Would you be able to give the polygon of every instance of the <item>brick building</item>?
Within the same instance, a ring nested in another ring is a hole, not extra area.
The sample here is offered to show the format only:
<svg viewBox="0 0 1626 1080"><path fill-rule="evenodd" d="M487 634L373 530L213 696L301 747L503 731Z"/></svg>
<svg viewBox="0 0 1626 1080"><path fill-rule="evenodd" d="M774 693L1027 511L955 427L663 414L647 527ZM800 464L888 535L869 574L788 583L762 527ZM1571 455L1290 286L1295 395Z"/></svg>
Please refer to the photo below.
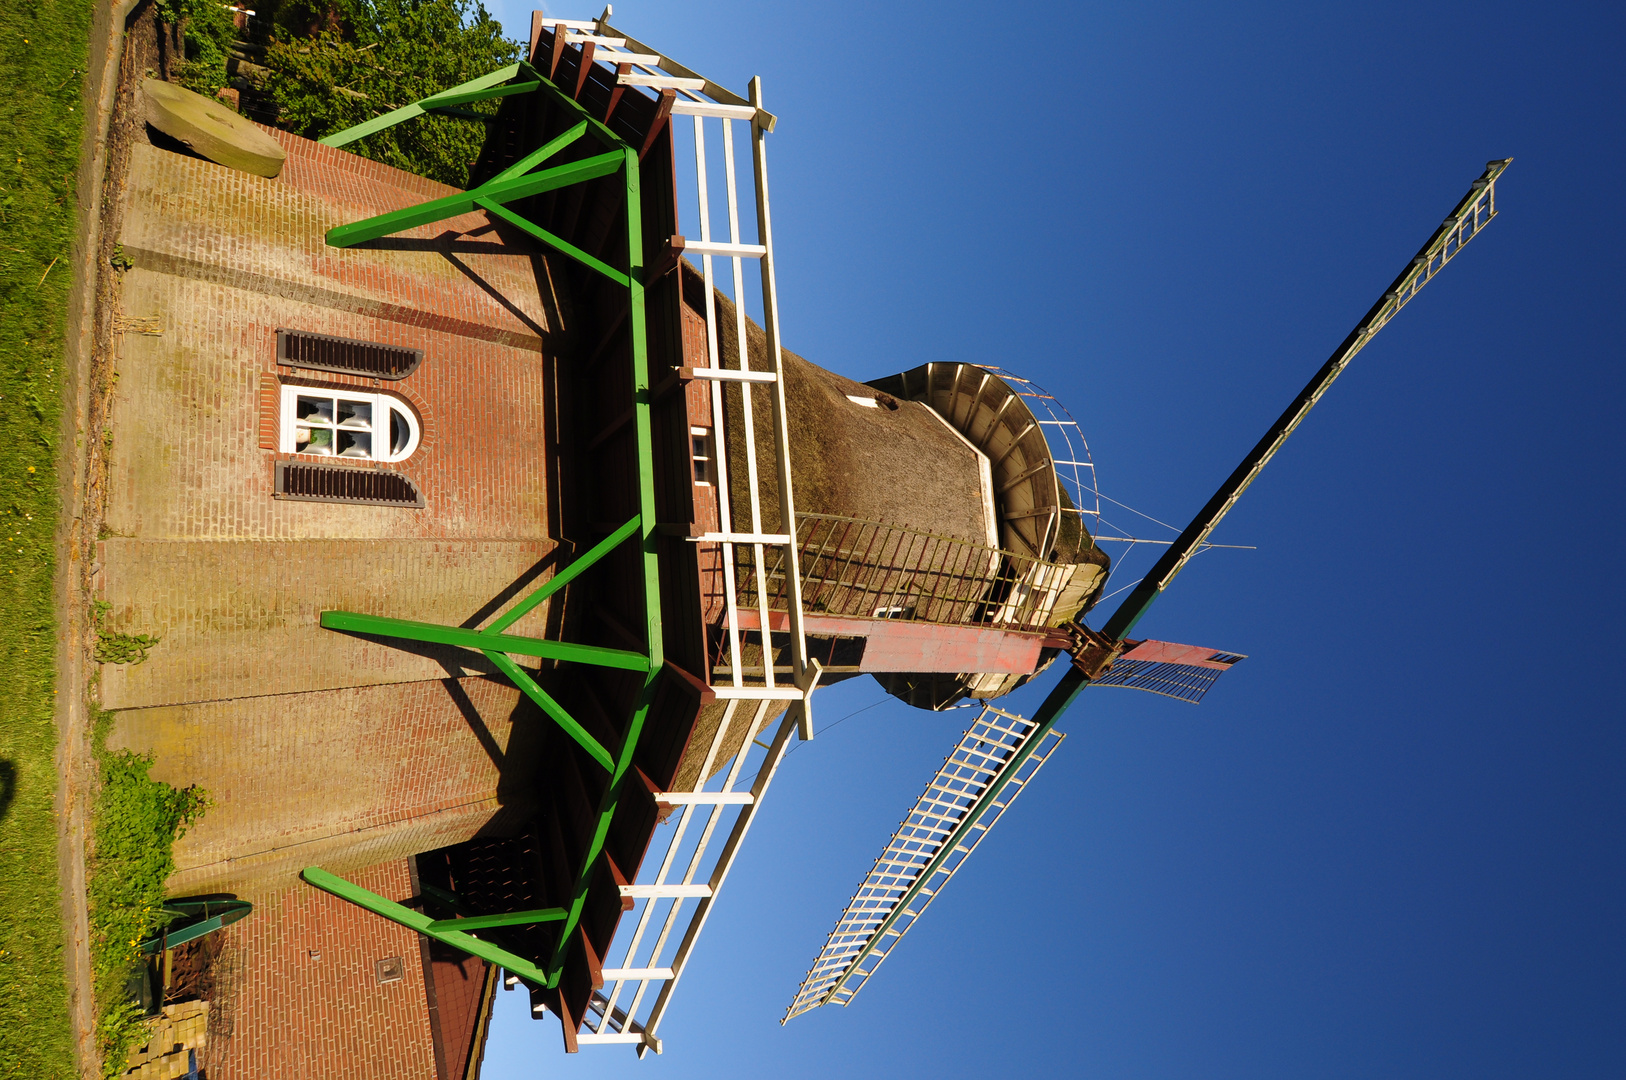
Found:
<svg viewBox="0 0 1626 1080"><path fill-rule="evenodd" d="M470 617L469 600L548 575L558 548L546 468L556 436L551 384L565 322L544 255L509 253L483 220L459 223L471 236L406 249L329 255L321 236L332 224L422 201L451 189L275 130L289 157L281 176L270 181L144 143L132 149L121 244L134 265L123 277L118 303L127 317L155 319L163 333L123 335L111 417L114 440L97 597L111 605L107 627L160 637L146 663L102 667L101 705L117 714L109 744L156 753L156 777L207 786L216 805L177 846L172 894L231 892L257 902L256 916L224 932L234 938L237 991L231 1035L209 1049L215 1076L287 1075L341 1053L360 1077L462 1075L459 1063L443 1061L425 997L437 988L464 1055L489 981L480 961L434 964L413 933L297 884L297 870L314 862L359 873L386 895L411 897L409 856L469 838L525 807L536 747L513 733L533 705L462 658L413 653L336 634L311 647L317 603L368 609L387 595L391 609L450 623ZM279 449L285 395L398 401L418 428L411 456L394 463L347 460L343 468L392 471L412 483L423 508L277 498L277 463L313 459ZM408 378L389 380L278 364L278 330L315 332L422 350L425 360ZM543 605L518 626L546 634L551 612ZM383 983L374 966L393 956L403 969Z"/></svg>

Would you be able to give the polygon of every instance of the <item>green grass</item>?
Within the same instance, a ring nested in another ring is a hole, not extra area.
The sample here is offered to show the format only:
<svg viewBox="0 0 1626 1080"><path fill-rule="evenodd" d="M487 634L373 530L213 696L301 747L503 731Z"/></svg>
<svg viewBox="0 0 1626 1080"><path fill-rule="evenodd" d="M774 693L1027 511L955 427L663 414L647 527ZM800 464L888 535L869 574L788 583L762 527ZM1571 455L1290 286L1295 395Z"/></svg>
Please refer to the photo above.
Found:
<svg viewBox="0 0 1626 1080"><path fill-rule="evenodd" d="M57 524L59 455L79 448L58 446L71 249L76 229L74 194L84 107L81 98L90 24L91 0L25 0L0 4L0 242L0 629L0 655L8 664L0 685L0 1080L74 1077L64 932L60 916L53 802L56 789L54 539ZM96 983L98 1035L108 1076L121 1072L128 1047L139 1036L138 1019L122 1000L136 945L160 926L165 879L173 869L172 842L204 807L205 797L196 789L177 790L147 777L148 758L102 750L109 717L99 719L96 743L101 782L93 817L93 858L89 867L91 951ZM104 632L98 607L96 660L138 663L155 639Z"/></svg>
<svg viewBox="0 0 1626 1080"><path fill-rule="evenodd" d="M57 447L70 255L76 226L73 179L78 163L84 106L81 98L91 13L90 0L10 0L0 5L0 222L0 541L0 653L7 665L0 687L0 849L0 1077L66 1078L74 1075L62 925L56 876L54 678L53 539L57 521Z"/></svg>
<svg viewBox="0 0 1626 1080"><path fill-rule="evenodd" d="M89 875L91 949L98 1007L98 1038L106 1077L121 1074L130 1048L143 1040L139 1010L125 1002L125 987L131 968L139 962L138 944L155 934L166 920L161 914L167 878L173 871L172 843L207 806L207 795L195 787L178 790L147 776L151 759L125 751L107 753L102 745L111 721L111 713L100 716L96 741L101 783L94 812L94 858Z"/></svg>

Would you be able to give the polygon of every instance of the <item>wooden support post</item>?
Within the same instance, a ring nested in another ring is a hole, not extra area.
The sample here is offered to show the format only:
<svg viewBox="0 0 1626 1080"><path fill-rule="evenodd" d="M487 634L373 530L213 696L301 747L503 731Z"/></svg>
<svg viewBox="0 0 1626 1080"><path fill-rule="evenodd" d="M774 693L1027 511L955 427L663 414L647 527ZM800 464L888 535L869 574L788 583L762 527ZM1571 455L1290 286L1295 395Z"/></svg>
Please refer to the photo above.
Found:
<svg viewBox="0 0 1626 1080"><path fill-rule="evenodd" d="M592 69L596 44L590 41L582 44L579 62L579 69L572 98L579 101L589 73Z"/></svg>
<svg viewBox="0 0 1626 1080"><path fill-rule="evenodd" d="M571 1016L565 997L563 987L559 987L556 992L554 1007L560 1018L562 1026L566 1053L579 1053L579 1045L577 1037L577 1032L580 1022L579 1018Z"/></svg>
<svg viewBox="0 0 1626 1080"><path fill-rule="evenodd" d="M526 55L527 62L535 66L538 62L537 51L540 39L540 33L545 24L545 14L539 10L532 11L529 45Z"/></svg>
<svg viewBox="0 0 1626 1080"><path fill-rule="evenodd" d="M602 121L608 125L613 114L622 97L625 88L619 81L621 76L630 74L633 65L627 64L618 64L616 70L617 81L611 92L608 104Z"/></svg>
<svg viewBox="0 0 1626 1080"><path fill-rule="evenodd" d="M607 849L604 853L605 859L613 880L618 889L631 883L626 877L613 857ZM634 907L636 902L634 898L623 895L621 899L621 906L623 911L631 911ZM642 772L638 769L638 775L643 776Z"/></svg>
<svg viewBox="0 0 1626 1080"><path fill-rule="evenodd" d="M562 22L554 25L554 34L552 52L549 73L550 80L556 81L557 71L565 46L567 27Z"/></svg>
<svg viewBox="0 0 1626 1080"><path fill-rule="evenodd" d="M648 132L638 155L640 162L648 151L669 119L674 102L676 91L670 88L661 89L656 115L652 121Z"/></svg>
<svg viewBox="0 0 1626 1080"><path fill-rule="evenodd" d="M601 989L604 985L603 967L601 960L593 946L585 926L581 926L579 930L581 942L591 984L594 989Z"/></svg>
<svg viewBox="0 0 1626 1080"><path fill-rule="evenodd" d="M651 259L645 273L645 283L649 284L676 268L688 242L682 235L673 234L664 241Z"/></svg>

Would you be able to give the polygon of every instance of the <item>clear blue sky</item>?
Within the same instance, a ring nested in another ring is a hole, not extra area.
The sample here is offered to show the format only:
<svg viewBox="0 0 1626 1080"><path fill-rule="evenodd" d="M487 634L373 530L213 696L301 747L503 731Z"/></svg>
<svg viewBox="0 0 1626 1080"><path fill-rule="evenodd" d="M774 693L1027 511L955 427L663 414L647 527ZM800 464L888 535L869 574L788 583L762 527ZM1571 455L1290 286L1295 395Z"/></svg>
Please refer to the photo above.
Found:
<svg viewBox="0 0 1626 1080"><path fill-rule="evenodd" d="M1138 628L1147 635L1251 654L1199 707L1114 689L1088 691L1062 724L1066 745L850 1008L825 1008L781 1028L778 1019L848 896L965 721L888 703L851 719L787 759L666 1020L661 1059L614 1046L563 1057L557 1023L526 1020L523 994L503 994L484 1073L489 1080L553 1076L763 1077L1616 1077L1626 1075L1621 667L1623 120L1626 43L1618 4L786 4L623 1L616 22L712 78L740 89L756 74L781 121L769 151L786 344L828 368L866 379L932 360L993 362L1032 376L1063 397L1089 435L1105 493L1183 525L1493 158L1516 158L1499 189L1500 218L1364 351L1214 538L1260 549L1202 555ZM882 697L867 678L819 693L823 725ZM497 4L494 13L523 38L530 5ZM589 19L600 9L559 4L550 14Z"/></svg>

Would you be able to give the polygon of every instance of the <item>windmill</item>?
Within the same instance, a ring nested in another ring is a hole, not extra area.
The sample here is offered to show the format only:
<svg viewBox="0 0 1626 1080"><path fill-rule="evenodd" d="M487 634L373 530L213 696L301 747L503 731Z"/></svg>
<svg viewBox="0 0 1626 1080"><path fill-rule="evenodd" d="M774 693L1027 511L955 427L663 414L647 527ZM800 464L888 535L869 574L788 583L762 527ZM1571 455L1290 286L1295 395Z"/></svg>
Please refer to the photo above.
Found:
<svg viewBox="0 0 1626 1080"><path fill-rule="evenodd" d="M314 864L301 871L305 883L487 965L530 993L532 1017L557 1016L567 1052L598 1044L661 1053L664 1017L792 739L813 738L812 701L819 686L868 674L912 706L943 710L969 698L985 704L847 909L789 1012L848 1001L1062 740L1054 724L1085 685L1125 686L1196 701L1240 655L1129 637L1143 613L1207 539L1224 514L1355 353L1494 216L1495 163L1189 527L1098 631L1081 621L1101 594L1110 564L1088 526L1097 485L1075 422L1032 382L991 367L935 361L863 384L794 354L782 343L767 178L767 139L776 126L757 79L738 95L615 27L608 11L592 22L534 16L527 59L322 139L325 152L436 110L501 99L469 189L401 207L399 191L323 235L338 265L383 271L436 236L505 236L501 249L568 296L581 317L545 399L571 423L546 480L560 491L558 539L572 554L543 581L525 575L494 596L471 580L465 600L428 621L388 594L355 611L335 585L312 599L322 629L401 651L438 650L460 667L480 662L510 685L536 741L526 786L537 798L485 828L415 854L418 894L410 907ZM1031 720L989 705L1067 656L1066 674ZM746 264L760 277L760 322L747 312ZM451 522L467 507L451 498L442 509ZM501 496L525 508L531 487ZM453 370L431 354L422 367Z"/></svg>
<svg viewBox="0 0 1626 1080"><path fill-rule="evenodd" d="M1409 263L1182 532L1098 630L1077 621L1068 625L1070 665L1030 719L985 704L902 822L843 912L788 1008L782 1023L821 1005L849 1003L1064 739L1054 727L1086 687L1115 686L1154 692L1196 704L1220 676L1244 656L1223 651L1129 636L1278 450L1360 350L1495 216L1495 183L1513 159L1489 161L1484 172Z"/></svg>

